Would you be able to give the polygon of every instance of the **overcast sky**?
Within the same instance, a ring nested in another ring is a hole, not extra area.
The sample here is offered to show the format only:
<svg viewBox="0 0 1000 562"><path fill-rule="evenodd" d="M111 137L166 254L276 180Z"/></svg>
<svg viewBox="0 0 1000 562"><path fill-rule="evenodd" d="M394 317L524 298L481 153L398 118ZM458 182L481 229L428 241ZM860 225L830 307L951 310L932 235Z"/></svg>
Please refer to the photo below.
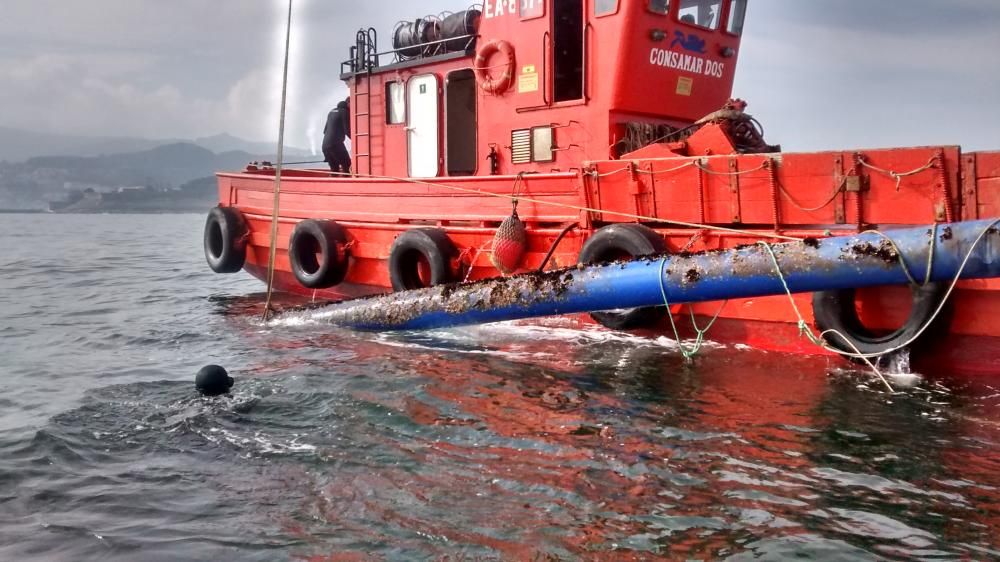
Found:
<svg viewBox="0 0 1000 562"><path fill-rule="evenodd" d="M4 0L0 24L0 125L74 134L190 138L225 132L257 141L276 137L285 0ZM1000 0L751 0L734 95L750 101L749 111L765 125L768 140L790 150L932 144L961 144L970 149L1000 149ZM468 0L296 0L288 144L306 147L317 144L326 110L347 92L336 76L359 27L372 25L380 31L384 48L394 21L465 7Z"/></svg>

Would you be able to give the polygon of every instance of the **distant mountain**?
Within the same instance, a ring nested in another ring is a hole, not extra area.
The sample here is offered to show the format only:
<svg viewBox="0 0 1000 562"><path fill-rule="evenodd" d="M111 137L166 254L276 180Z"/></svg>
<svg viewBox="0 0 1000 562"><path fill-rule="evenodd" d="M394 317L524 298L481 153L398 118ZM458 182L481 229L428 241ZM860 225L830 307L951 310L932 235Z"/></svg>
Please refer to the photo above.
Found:
<svg viewBox="0 0 1000 562"><path fill-rule="evenodd" d="M21 162L35 157L50 156L67 156L88 157L146 151L161 146L182 143L194 144L216 153L239 151L255 154L273 155L277 152L275 144L249 141L226 134L222 134L196 139L192 141L180 139L150 139L110 136L106 137L65 135L35 132L5 127L0 127L0 162ZM310 153L306 150L286 146L286 154L295 157L301 157Z"/></svg>
<svg viewBox="0 0 1000 562"><path fill-rule="evenodd" d="M49 156L35 157L19 163L0 163L0 207L13 208L45 208L49 201L71 198L85 192L100 194L128 191L133 192L129 204L153 194L174 191L189 191L189 182L212 177L218 171L243 169L248 162L270 158L241 151L229 151L219 154L191 143L174 143L155 147L144 151L90 157L70 156Z"/></svg>
<svg viewBox="0 0 1000 562"><path fill-rule="evenodd" d="M270 143L249 141L225 133L212 136L194 139L194 144L212 151L218 153L233 151L241 151L256 154L276 154L277 150L276 143ZM290 156L299 157L305 156L311 154L308 150L285 146L285 154Z"/></svg>
<svg viewBox="0 0 1000 562"><path fill-rule="evenodd" d="M0 161L19 162L38 156L68 155L73 156L95 156L107 154L143 151L168 143L168 141L123 137L94 137L50 134L0 127Z"/></svg>

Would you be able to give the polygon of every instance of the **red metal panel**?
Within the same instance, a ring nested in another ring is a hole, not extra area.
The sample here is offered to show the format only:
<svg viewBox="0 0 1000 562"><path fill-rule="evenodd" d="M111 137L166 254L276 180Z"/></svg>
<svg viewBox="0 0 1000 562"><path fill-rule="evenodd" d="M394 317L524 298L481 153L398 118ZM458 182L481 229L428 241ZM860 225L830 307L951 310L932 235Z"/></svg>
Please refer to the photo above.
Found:
<svg viewBox="0 0 1000 562"><path fill-rule="evenodd" d="M977 193L979 216L983 218L1000 217L1000 152L981 152L975 153L976 159Z"/></svg>
<svg viewBox="0 0 1000 562"><path fill-rule="evenodd" d="M389 223L434 220L499 222L510 215L516 178L496 176L488 178L451 178L424 182L358 179L286 178L282 183L281 217L332 219ZM584 200L576 174L528 176L522 179L517 192L524 198L542 200L547 205L521 199L517 209L525 222L562 223L579 221ZM273 198L273 178L257 175L222 176L237 189L236 205L245 212L270 216Z"/></svg>
<svg viewBox="0 0 1000 562"><path fill-rule="evenodd" d="M615 69L615 74L608 84L614 89L610 102L611 110L683 122L692 122L720 108L731 96L740 44L739 37L678 22L676 1L669 16L647 10L648 2L625 3L620 20L621 29L628 31L612 35L610 44L601 39L602 45L618 45L619 49L602 47L606 60L598 61L602 68Z"/></svg>
<svg viewBox="0 0 1000 562"><path fill-rule="evenodd" d="M1000 177L1000 152L978 152L974 153L977 159L977 178L995 178Z"/></svg>

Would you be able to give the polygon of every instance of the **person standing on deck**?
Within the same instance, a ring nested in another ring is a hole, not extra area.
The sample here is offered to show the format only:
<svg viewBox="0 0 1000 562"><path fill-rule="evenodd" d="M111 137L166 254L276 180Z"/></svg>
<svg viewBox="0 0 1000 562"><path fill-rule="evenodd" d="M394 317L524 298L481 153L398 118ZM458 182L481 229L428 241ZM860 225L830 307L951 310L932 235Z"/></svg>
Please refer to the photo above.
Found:
<svg viewBox="0 0 1000 562"><path fill-rule="evenodd" d="M329 112L324 131L324 138L322 147L324 156L332 172L347 174L351 174L351 157L345 146L345 138L350 138L350 109L349 100L339 102L336 108Z"/></svg>

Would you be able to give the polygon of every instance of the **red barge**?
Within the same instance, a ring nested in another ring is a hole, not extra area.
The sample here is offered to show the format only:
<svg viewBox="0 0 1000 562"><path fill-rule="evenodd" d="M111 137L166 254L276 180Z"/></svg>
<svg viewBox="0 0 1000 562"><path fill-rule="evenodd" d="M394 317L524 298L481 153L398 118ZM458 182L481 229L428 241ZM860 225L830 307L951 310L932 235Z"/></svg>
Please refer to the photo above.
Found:
<svg viewBox="0 0 1000 562"><path fill-rule="evenodd" d="M957 145L790 154L766 143L759 125L731 95L747 0L488 0L476 9L398 24L392 48L380 53L374 29L361 30L341 73L350 88L353 172L349 177L323 169L282 169L273 287L317 299L332 300L638 255L724 249L766 240L813 239L880 229L1000 217L1000 152L963 152ZM822 329L836 327L867 352L894 347L931 319L948 286L929 284L794 296L799 309ZM268 277L276 170L270 164L251 164L244 171L218 174L220 205L209 216L205 237L207 260L218 273L245 270L264 281ZM960 281L947 310L912 350L929 367L943 371L1000 374L1000 279ZM699 323L719 315L711 339L788 352L827 353L800 336L798 321L786 295L691 305ZM658 330L666 327L663 308L595 313L593 319L613 329Z"/></svg>

